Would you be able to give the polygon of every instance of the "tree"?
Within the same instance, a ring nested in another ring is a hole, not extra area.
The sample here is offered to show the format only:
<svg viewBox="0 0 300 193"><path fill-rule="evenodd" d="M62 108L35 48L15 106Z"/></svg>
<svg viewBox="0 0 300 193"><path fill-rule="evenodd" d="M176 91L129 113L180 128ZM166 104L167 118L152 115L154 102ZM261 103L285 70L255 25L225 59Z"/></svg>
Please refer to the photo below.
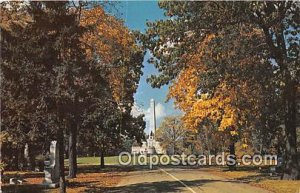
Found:
<svg viewBox="0 0 300 193"><path fill-rule="evenodd" d="M285 156L286 160L285 165L285 169L283 179L300 179L300 168L297 156L297 139L296 128L297 124L296 113L296 106L297 92L299 85L299 77L300 69L296 66L299 61L299 53L300 49L299 40L299 31L300 27L299 22L297 22L298 13L300 9L299 3L287 2L281 2L279 3L266 3L254 5L254 17L255 21L263 31L265 36L265 41L268 46L269 56L274 59L278 67L278 79L284 84L280 85L283 111L285 129L286 141Z"/></svg>
<svg viewBox="0 0 300 193"><path fill-rule="evenodd" d="M4 59L4 65L2 69L5 79L8 83L5 92L12 95L12 100L17 106L9 109L19 111L21 105L26 112L28 122L40 133L47 129L46 134L50 135L54 139L58 140L60 155L60 192L65 192L64 163L64 133L67 129L67 123L70 119L69 112L71 112L74 99L74 89L79 86L74 79L78 79L81 69L74 67L84 60L84 56L74 51L80 50L79 37L81 31L77 24L76 17L69 9L68 2L31 2L23 7L31 20L19 31L12 30L10 37L12 39L6 39L7 43L3 49L7 54ZM20 120L20 114L13 112L14 113L6 117L8 122L10 118L15 117ZM12 121L15 123L20 124L20 121ZM8 132L13 127L8 127ZM28 128L30 132L34 130ZM19 99L24 98L24 100Z"/></svg>
<svg viewBox="0 0 300 193"><path fill-rule="evenodd" d="M39 139L39 136L44 137L34 129L30 131L30 128L35 128L39 127L40 119L31 109L36 105L31 100L33 96L32 95L28 96L28 91L29 89L33 89L33 76L29 74L29 69L33 66L28 63L28 68L22 69L21 65L17 65L18 62L24 64L23 55L16 55L15 51L22 49L22 45L18 44L20 40L19 35L23 31L25 26L30 22L30 18L25 9L21 5L21 3L10 3L10 9L7 9L7 3L3 2L1 5L1 14L2 18L1 23L1 54L3 54L1 62L1 99L2 103L1 108L1 115L2 119L1 128L1 134L4 140L1 140L3 153L4 153L3 159L8 165L10 168L14 163L17 169L23 162L22 157L22 151L29 138L32 143ZM15 160L13 158L13 154L18 155ZM4 151L11 148L13 151ZM28 90L24 88L26 84ZM20 75L24 72L23 76Z"/></svg>
<svg viewBox="0 0 300 193"><path fill-rule="evenodd" d="M133 104L133 95L136 91L139 80L142 73L142 65L144 53L140 46L137 45L135 41L135 36L124 25L122 21L106 13L102 6L95 6L93 9L84 10L81 19L81 25L89 29L82 37L82 44L88 57L94 60L95 64L105 72L109 80L110 88L112 92L114 99L120 107L127 111L130 111Z"/></svg>
<svg viewBox="0 0 300 193"><path fill-rule="evenodd" d="M134 120L130 114L134 99L133 95L136 91L140 77L142 74L143 50L135 43L135 37L124 25L122 21L106 13L102 6L96 6L91 9L83 10L80 22L82 26L88 29L83 35L81 41L88 58L93 61L93 70L99 70L103 75L108 87L105 88L109 94L106 96L107 104L95 107L100 101L93 103L92 101L99 100L104 100L95 91L92 95L91 104L92 119L88 118L86 123L93 123L96 127L90 124L89 126L96 135L96 144L100 145L102 159L110 145L115 146L119 145L121 135L128 136L134 135L132 131L137 132L138 137L140 128L127 127Z"/></svg>
<svg viewBox="0 0 300 193"><path fill-rule="evenodd" d="M41 144L47 146L50 140L57 140L60 154L60 192L66 192L64 172L64 140L65 134L69 133L69 177L76 177L77 161L77 134L86 123L98 124L92 125L84 132L96 133L100 140L102 159L108 145L118 146L121 137L121 132L129 136L139 136L143 127L139 118L135 120L130 115L133 99L141 73L143 53L140 47L136 45L135 38L124 25L121 21L105 13L101 7L86 10L83 3L79 2L78 6L69 2L47 2L11 3L7 6L5 2L0 5L5 17L1 22L1 34L3 46L0 51L5 54L1 63L1 74L5 83L1 89L4 94L1 112L4 124L1 125L1 139L5 139L5 149L11 147L21 154L26 142L32 145ZM22 156L19 157L17 163L22 163ZM116 70L122 71L115 76ZM136 128L137 134L132 133ZM99 22L98 18L105 19ZM130 120L127 124L126 120Z"/></svg>
<svg viewBox="0 0 300 193"><path fill-rule="evenodd" d="M296 95L295 88L300 84L295 75L299 73L299 69L295 65L299 59L297 55L299 48L297 33L298 28L296 16L300 6L294 2L241 2L237 3L229 2L162 2L158 5L165 10L165 14L171 18L147 24L149 28L140 38L146 48L150 49L154 57L150 60L160 72L159 76L151 76L149 80L153 87L159 87L164 84L171 83L170 97L174 97L177 104L185 113L184 122L195 129L203 120L208 118L217 123L220 130L228 130L234 136L242 139L244 134L253 132L253 130L269 131L284 121L286 125L286 136L288 136L286 152L286 166L284 178L295 179L299 178L299 168L296 158L297 152L295 143L295 112L291 106L295 103L294 99Z"/></svg>
<svg viewBox="0 0 300 193"><path fill-rule="evenodd" d="M162 141L162 147L169 150L171 154L177 154L182 152L183 150L183 143L186 136L186 130L184 127L180 117L178 116L169 116L164 119L161 124L158 130L157 131L156 138L161 141Z"/></svg>
<svg viewBox="0 0 300 193"><path fill-rule="evenodd" d="M143 114L137 117L133 117L129 114L122 112L118 107L117 103L106 101L100 105L95 108L93 113L88 113L90 114L84 122L84 126L86 130L80 132L80 138L84 143L85 147L91 147L92 153L99 153L100 159L100 164L101 168L105 167L104 156L110 152L114 152L118 151L125 140L131 139L135 139L140 142L143 137L145 126L145 122L143 119Z"/></svg>
<svg viewBox="0 0 300 193"><path fill-rule="evenodd" d="M60 153L64 151L64 133L69 133L69 177L76 177L77 159L77 135L80 129L84 127L84 123L93 120L104 127L97 128L100 135L119 136L121 131L125 134L132 135L133 128L128 128L121 129L121 125L135 124L134 121L125 122L129 115L133 104L133 95L136 90L141 73L143 53L140 47L136 45L135 38L119 19L105 13L103 8L99 6L86 8L84 3L72 4L68 2L49 2L11 3L7 6L5 2L1 6L5 16L1 23L1 27L3 34L3 43L2 51L5 55L1 69L5 83L2 89L4 95L3 106L1 114L4 119L1 132L6 140L5 145L15 147L20 153L26 142L32 144L44 142L46 147L48 142L57 138L59 142ZM104 118L110 107L114 109L110 117ZM106 126L108 121L110 125L118 125L117 131ZM113 136L110 140L117 140ZM65 188L61 184L62 192Z"/></svg>

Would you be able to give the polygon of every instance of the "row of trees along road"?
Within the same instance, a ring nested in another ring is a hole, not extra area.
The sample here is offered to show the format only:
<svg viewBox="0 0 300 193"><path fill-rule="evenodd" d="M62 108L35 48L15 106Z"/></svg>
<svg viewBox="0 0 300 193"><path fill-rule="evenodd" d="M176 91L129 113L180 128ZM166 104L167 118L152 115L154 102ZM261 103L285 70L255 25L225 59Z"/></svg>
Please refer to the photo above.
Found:
<svg viewBox="0 0 300 193"><path fill-rule="evenodd" d="M135 42L135 38L119 19L105 12L104 7L96 3L71 2L1 2L1 51L2 55L1 68L1 115L2 119L1 128L2 159L10 168L15 163L22 164L22 152L26 143L29 145L29 156L33 167L35 163L35 155L49 149L50 140L58 140L59 152L64 152L65 148L65 141L68 141L69 173L70 178L76 177L77 165L76 161L78 140L86 140L86 136L94 136L87 139L92 144L98 144L103 158L107 147L112 144L116 147L121 144L124 136L139 139L143 138L143 130L145 126L142 116L135 118L130 115L134 95L140 77L144 53ZM64 161L64 154L60 153L60 192L65 192Z"/></svg>
<svg viewBox="0 0 300 193"><path fill-rule="evenodd" d="M297 114L297 98L300 90L299 83L300 72L299 49L299 19L300 7L299 2L272 2L160 2L159 6L165 10L166 19L148 23L148 29L145 34L140 34L140 39L145 48L149 49L154 56L150 60L160 73L148 79L154 88L170 83L169 98L174 98L176 106L184 112L183 120L186 128L199 132L203 126L217 132L223 131L224 135L231 134L227 139L231 153L235 153L235 143L239 140L244 139L256 132L258 140L266 142L267 144L280 125L284 130L285 147L283 152L285 163L283 175L283 179L300 179L300 169L297 157L296 128L299 123L299 114Z"/></svg>

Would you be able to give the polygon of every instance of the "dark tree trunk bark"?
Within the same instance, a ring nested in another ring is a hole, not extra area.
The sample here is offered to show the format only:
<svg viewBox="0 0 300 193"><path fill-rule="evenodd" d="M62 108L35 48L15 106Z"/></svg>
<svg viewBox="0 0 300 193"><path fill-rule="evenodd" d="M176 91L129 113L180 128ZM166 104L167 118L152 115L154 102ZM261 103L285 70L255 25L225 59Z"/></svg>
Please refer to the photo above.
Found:
<svg viewBox="0 0 300 193"><path fill-rule="evenodd" d="M235 146L235 142L232 140L229 146L229 150L230 154L231 155L235 157L230 157L234 159L235 163L233 164L229 164L228 167L229 165L229 170L234 171L232 170L236 170L236 161Z"/></svg>
<svg viewBox="0 0 300 193"><path fill-rule="evenodd" d="M104 149L101 149L100 156L100 167L103 168L105 167L104 154L105 156L104 151Z"/></svg>
<svg viewBox="0 0 300 193"><path fill-rule="evenodd" d="M17 149L17 158L18 162L17 160L17 166L18 170L23 170L24 161L23 156L24 148L22 147L18 148Z"/></svg>
<svg viewBox="0 0 300 193"><path fill-rule="evenodd" d="M285 78L284 82L286 87L283 90L283 103L284 109L285 139L285 155L284 172L282 178L284 179L295 180L300 178L300 169L299 164L297 157L297 151L296 122L296 114L297 84L296 80L293 81L291 74L288 68L287 53L287 48L285 40L284 32L285 28L283 22L281 24L281 31L277 35L277 45L274 45L273 39L274 35L269 32L270 28L263 24L260 24L264 32L266 39L267 44L269 45L270 51L272 55L276 60L277 64L279 65L283 75Z"/></svg>
<svg viewBox="0 0 300 193"><path fill-rule="evenodd" d="M36 166L35 159L35 155L33 149L34 149L33 144L32 146L29 142L28 146L28 150L29 164L31 170L34 170Z"/></svg>
<svg viewBox="0 0 300 193"><path fill-rule="evenodd" d="M212 154L211 153L211 149L210 140L208 139L210 139L208 131L208 127L210 126L205 126L205 136L206 144L208 155Z"/></svg>
<svg viewBox="0 0 300 193"><path fill-rule="evenodd" d="M69 161L69 178L76 178L77 170L77 150L76 146L77 140L77 125L75 121L72 121L70 125L69 142L69 150L68 148L69 157L68 155Z"/></svg>
<svg viewBox="0 0 300 193"><path fill-rule="evenodd" d="M282 178L285 179L292 180L296 180L300 178L300 170L298 161L297 156L297 142L296 125L297 127L296 120L296 110L297 88L295 83L287 83L284 95L285 115L285 132L286 138L285 159L285 163L284 172Z"/></svg>
<svg viewBox="0 0 300 193"><path fill-rule="evenodd" d="M64 133L63 128L59 128L57 139L59 148L59 174L60 172L59 179L59 192L62 193L66 193L66 185L65 181L64 166Z"/></svg>

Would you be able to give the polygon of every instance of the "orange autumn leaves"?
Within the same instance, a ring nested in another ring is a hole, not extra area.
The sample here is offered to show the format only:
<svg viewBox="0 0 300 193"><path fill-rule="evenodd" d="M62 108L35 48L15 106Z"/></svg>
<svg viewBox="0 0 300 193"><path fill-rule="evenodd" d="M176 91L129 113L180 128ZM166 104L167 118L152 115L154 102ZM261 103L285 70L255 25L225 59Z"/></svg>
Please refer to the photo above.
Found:
<svg viewBox="0 0 300 193"><path fill-rule="evenodd" d="M175 99L175 105L184 112L183 120L186 128L196 131L201 123L207 119L214 123L219 123L218 130L223 131L228 128L239 128L240 125L247 123L246 114L249 113L250 109L241 109L238 101L243 97L248 97L255 94L253 91L259 92L259 90L253 82L240 80L236 78L233 78L229 75L225 74L224 77L220 78L216 87L210 92L204 92L199 88L199 84L201 81L201 75L205 72L210 72L210 68L203 59L205 54L211 57L218 57L218 59L228 57L234 57L234 52L230 50L216 56L212 56L209 44L216 37L213 33L206 36L204 40L198 45L196 51L192 53L182 56L186 66L180 73L177 78L170 87L168 98L172 98ZM236 129L231 129L229 133L233 136L238 134ZM238 63L233 65L247 65L249 64Z"/></svg>
<svg viewBox="0 0 300 193"><path fill-rule="evenodd" d="M134 39L130 34L128 29L124 26L122 22L114 17L106 13L105 12L102 7L98 6L92 9L85 10L84 9L80 20L80 24L89 30L83 35L82 39L83 45L89 57L93 57L97 56L99 60L106 64L111 64L116 58L121 57L126 57L126 53L128 53L134 44Z"/></svg>
<svg viewBox="0 0 300 193"><path fill-rule="evenodd" d="M122 99L122 95L124 88L123 82L125 78L128 78L129 68L125 65L130 65L129 61L132 53L138 49L135 43L135 39L128 29L124 26L123 22L119 20L113 16L106 13L100 5L91 9L84 10L81 17L80 24L88 29L83 36L81 41L83 46L86 51L87 57L95 59L99 62L95 65L99 65L100 68L105 68L108 72L108 76L114 99L119 103Z"/></svg>
<svg viewBox="0 0 300 193"><path fill-rule="evenodd" d="M223 92L226 88L226 83L221 84L217 89L213 97L212 97L207 93L202 93L198 91L198 87L200 80L200 72L208 70L205 64L202 60L203 55L208 43L216 36L211 34L207 36L203 42L199 45L196 52L185 56L187 67L183 70L182 70L177 79L170 88L169 94L169 98L175 98L175 105L185 113L183 119L186 127L190 129L196 130L198 125L207 118L215 121L219 119L223 119L222 120L220 128L224 129L234 123L234 109L230 106L231 96L224 93L229 93L227 92ZM219 111L222 109L223 112Z"/></svg>

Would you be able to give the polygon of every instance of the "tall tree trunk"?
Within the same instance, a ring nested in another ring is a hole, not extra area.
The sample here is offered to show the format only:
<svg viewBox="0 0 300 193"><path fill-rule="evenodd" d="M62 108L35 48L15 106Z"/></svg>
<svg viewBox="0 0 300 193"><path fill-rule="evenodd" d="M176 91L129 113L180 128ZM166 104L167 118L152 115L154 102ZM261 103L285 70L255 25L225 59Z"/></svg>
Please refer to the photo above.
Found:
<svg viewBox="0 0 300 193"><path fill-rule="evenodd" d="M283 91L284 120L285 128L285 155L284 172L282 178L284 179L295 180L300 178L300 169L299 164L297 157L297 151L296 122L296 113L297 85L297 81L292 79L290 70L288 68L288 52L286 43L286 39L284 33L285 29L284 22L282 22L280 31L277 35L275 34L277 41L275 46L274 43L274 34L270 34L270 28L263 24L261 24L263 30L266 38L266 41L269 46L271 54L275 58L277 63L280 67L282 73L285 78L284 82L285 84Z"/></svg>
<svg viewBox="0 0 300 193"><path fill-rule="evenodd" d="M72 120L70 125L69 142L69 147L68 151L69 157L68 155L69 161L69 178L76 178L77 170L77 150L76 146L77 140L77 125L76 120Z"/></svg>
<svg viewBox="0 0 300 193"><path fill-rule="evenodd" d="M59 192L62 193L66 193L66 187L64 171L64 133L63 128L59 128L57 139L59 148L59 174L60 172L59 179Z"/></svg>
<svg viewBox="0 0 300 193"><path fill-rule="evenodd" d="M235 156L230 158L233 158L235 161L235 163L233 164L229 164L228 167L229 165L229 170L232 170L230 171L235 170L236 170L236 158L235 149L235 144L234 140L231 140L231 142L229 146L229 149L230 155Z"/></svg>
<svg viewBox="0 0 300 193"><path fill-rule="evenodd" d="M18 149L17 147L17 160L18 160L17 164L18 162L17 166L18 170L23 170L24 162L24 156L23 151L24 153L24 149L23 147L19 147Z"/></svg>
<svg viewBox="0 0 300 193"><path fill-rule="evenodd" d="M285 159L285 165L284 172L282 177L283 179L296 180L300 178L300 170L298 161L297 156L297 150L296 121L296 108L297 90L296 83L295 83L291 81L287 81L287 84L285 90L284 96L285 114L285 132L286 138Z"/></svg>
<svg viewBox="0 0 300 193"><path fill-rule="evenodd" d="M18 170L24 170L24 169L26 165L26 160L24 154L24 152L25 146L20 146L22 147L17 148L17 153L18 167L17 165Z"/></svg>
<svg viewBox="0 0 300 193"><path fill-rule="evenodd" d="M104 157L105 153L104 155L104 149L102 146L100 154L100 167L103 168L105 167L105 162Z"/></svg>
<svg viewBox="0 0 300 193"><path fill-rule="evenodd" d="M211 149L210 140L208 139L210 139L208 131L208 127L210 126L204 126L205 128L205 136L206 144L208 155L212 154L211 153Z"/></svg>
<svg viewBox="0 0 300 193"><path fill-rule="evenodd" d="M34 148L34 146L29 143L28 146L28 150L29 164L31 170L35 170L36 165L35 160L35 154L33 150Z"/></svg>

